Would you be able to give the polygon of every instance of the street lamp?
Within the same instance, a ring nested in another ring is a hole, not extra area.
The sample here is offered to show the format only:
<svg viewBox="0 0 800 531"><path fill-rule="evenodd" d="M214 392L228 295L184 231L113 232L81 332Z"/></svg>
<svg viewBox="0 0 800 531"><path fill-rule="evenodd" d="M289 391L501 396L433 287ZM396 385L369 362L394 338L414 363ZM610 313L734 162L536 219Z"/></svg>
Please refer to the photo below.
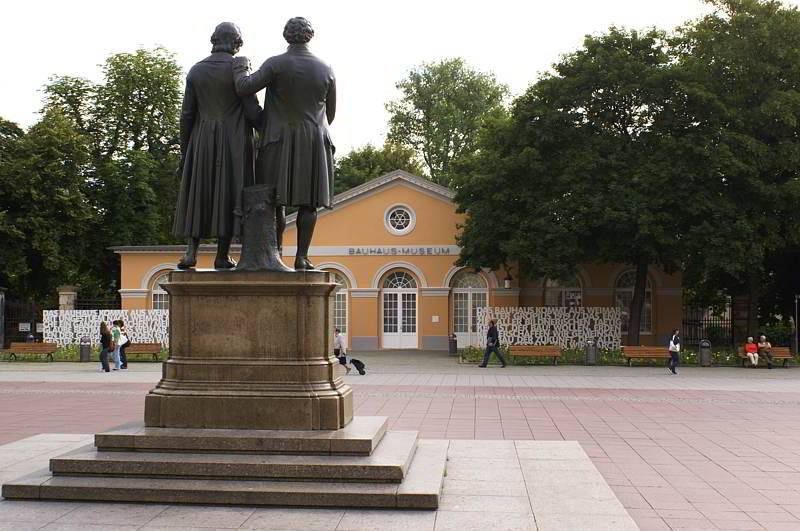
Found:
<svg viewBox="0 0 800 531"><path fill-rule="evenodd" d="M794 298L795 304L795 314L794 319L795 337L794 350L795 355L799 354L798 353L798 302L800 299L800 294L795 294Z"/></svg>

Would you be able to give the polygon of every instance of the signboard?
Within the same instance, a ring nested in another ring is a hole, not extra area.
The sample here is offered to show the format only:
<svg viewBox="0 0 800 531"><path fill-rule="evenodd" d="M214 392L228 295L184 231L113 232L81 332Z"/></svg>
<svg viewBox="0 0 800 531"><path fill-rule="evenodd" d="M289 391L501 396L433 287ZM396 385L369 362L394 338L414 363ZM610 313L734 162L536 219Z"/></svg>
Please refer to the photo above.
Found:
<svg viewBox="0 0 800 531"><path fill-rule="evenodd" d="M44 331L44 324L43 322L40 322L36 323L36 333L38 334L42 334Z"/></svg>
<svg viewBox="0 0 800 531"><path fill-rule="evenodd" d="M21 332L30 332L31 328L31 323L24 323L20 322L18 325L18 331Z"/></svg>

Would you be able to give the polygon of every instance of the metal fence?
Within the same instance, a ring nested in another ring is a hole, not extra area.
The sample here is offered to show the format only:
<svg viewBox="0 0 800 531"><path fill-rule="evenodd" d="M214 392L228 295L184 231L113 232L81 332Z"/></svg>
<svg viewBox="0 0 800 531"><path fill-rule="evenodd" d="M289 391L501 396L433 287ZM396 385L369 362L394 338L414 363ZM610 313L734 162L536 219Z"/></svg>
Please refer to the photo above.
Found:
<svg viewBox="0 0 800 531"><path fill-rule="evenodd" d="M730 304L720 312L710 308L683 307L682 340L686 345L695 346L703 339L709 340L713 346L730 346L734 345L733 330Z"/></svg>
<svg viewBox="0 0 800 531"><path fill-rule="evenodd" d="M3 348L8 348L11 342L23 342L28 340L32 334L34 341L42 341L43 321L43 310L52 308L29 302L23 301L7 300L5 306L4 324L5 328L4 343Z"/></svg>

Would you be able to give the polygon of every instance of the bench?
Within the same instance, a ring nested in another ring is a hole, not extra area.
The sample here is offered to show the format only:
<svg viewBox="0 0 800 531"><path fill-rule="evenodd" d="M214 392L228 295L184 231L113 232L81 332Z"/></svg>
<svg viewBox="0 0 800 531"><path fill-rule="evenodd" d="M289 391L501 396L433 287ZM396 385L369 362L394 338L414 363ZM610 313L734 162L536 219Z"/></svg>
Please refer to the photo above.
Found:
<svg viewBox="0 0 800 531"><path fill-rule="evenodd" d="M16 360L18 355L33 354L38 356L43 355L48 360L52 362L54 360L53 353L57 350L58 345L54 343L12 342L8 350L10 360Z"/></svg>
<svg viewBox="0 0 800 531"><path fill-rule="evenodd" d="M553 357L553 364L556 365L561 354L561 347L557 345L541 345L537 346L533 345L511 345L509 348L509 356L544 357Z"/></svg>
<svg viewBox="0 0 800 531"><path fill-rule="evenodd" d="M154 361L158 361L162 348L161 343L131 343L125 350L126 359L130 359L130 356L136 354L151 354Z"/></svg>
<svg viewBox="0 0 800 531"><path fill-rule="evenodd" d="M628 366L632 366L632 359L670 359L671 356L668 348L659 346L622 346L623 357L627 360Z"/></svg>
<svg viewBox="0 0 800 531"><path fill-rule="evenodd" d="M793 358L790 347L773 347L770 349L772 356L773 363L777 360L783 360L783 366L788 368L788 362ZM744 351L744 346L740 346L736 349L738 354L741 359L742 367L745 367L747 361L749 360ZM759 363L764 359L766 363L766 357L759 355Z"/></svg>

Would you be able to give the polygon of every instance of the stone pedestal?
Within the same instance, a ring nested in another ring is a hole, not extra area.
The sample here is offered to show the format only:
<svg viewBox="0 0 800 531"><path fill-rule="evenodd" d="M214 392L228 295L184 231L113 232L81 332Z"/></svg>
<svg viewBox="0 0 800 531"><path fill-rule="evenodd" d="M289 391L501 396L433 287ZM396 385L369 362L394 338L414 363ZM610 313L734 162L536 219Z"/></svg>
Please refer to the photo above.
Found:
<svg viewBox="0 0 800 531"><path fill-rule="evenodd" d="M352 391L336 373L337 360L332 356L332 315L329 296L336 285L325 272L262 272L197 270L173 272L164 287L170 295L170 358L164 363L162 379L145 399L145 425L150 427L279 430L336 430L352 421Z"/></svg>

